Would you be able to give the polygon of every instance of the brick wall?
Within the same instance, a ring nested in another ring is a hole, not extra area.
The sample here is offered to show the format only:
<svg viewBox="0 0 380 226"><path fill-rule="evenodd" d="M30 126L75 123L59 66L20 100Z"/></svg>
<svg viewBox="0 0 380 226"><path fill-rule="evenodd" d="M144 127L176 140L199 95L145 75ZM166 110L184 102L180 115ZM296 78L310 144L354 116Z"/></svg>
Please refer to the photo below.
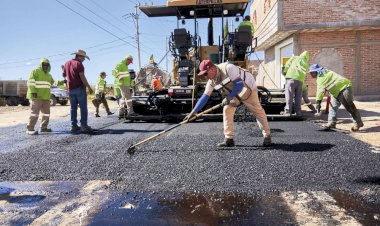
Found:
<svg viewBox="0 0 380 226"><path fill-rule="evenodd" d="M283 0L283 15L284 25L313 24L335 22L370 20L380 20L380 0L306 0Z"/></svg>
<svg viewBox="0 0 380 226"><path fill-rule="evenodd" d="M300 33L298 36L298 40L297 44L299 52L298 54L307 49L310 53L310 60L312 64L315 57L324 48L332 48L340 54L343 62L343 71L342 75L346 77L352 81L355 95L376 94L380 94L380 30L366 30L364 31L330 32L308 33ZM309 93L311 96L315 96L316 86L315 80L308 76L306 81L309 85Z"/></svg>

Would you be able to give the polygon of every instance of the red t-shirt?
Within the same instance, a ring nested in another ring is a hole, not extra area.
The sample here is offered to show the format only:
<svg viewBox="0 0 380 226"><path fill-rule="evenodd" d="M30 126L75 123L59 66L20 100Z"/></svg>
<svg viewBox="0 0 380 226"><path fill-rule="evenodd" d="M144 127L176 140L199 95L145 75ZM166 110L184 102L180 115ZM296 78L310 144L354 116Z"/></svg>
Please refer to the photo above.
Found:
<svg viewBox="0 0 380 226"><path fill-rule="evenodd" d="M84 85L80 78L79 73L84 73L84 68L83 64L80 61L73 59L65 63L64 68L64 73L66 77L68 89L71 90L81 87L85 86Z"/></svg>

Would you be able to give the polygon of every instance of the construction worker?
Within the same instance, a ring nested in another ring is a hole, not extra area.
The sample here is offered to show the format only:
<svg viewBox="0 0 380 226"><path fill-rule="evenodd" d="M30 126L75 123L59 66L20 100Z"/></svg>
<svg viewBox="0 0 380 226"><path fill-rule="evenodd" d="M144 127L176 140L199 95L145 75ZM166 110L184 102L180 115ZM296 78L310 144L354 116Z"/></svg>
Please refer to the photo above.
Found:
<svg viewBox="0 0 380 226"><path fill-rule="evenodd" d="M304 102L305 105L314 113L316 113L317 112L314 106L311 102L308 97L308 85L305 83L303 83L302 88L302 98Z"/></svg>
<svg viewBox="0 0 380 226"><path fill-rule="evenodd" d="M157 66L157 64L154 60L154 58L153 54L152 54L149 59L149 64L154 65L152 66Z"/></svg>
<svg viewBox="0 0 380 226"><path fill-rule="evenodd" d="M333 128L336 128L337 118L336 114L339 107L342 103L345 108L351 115L354 121L354 126L350 129L353 131L357 131L364 126L360 114L353 101L352 89L351 88L352 84L350 80L326 68L322 67L317 64L315 64L310 67L309 72L312 77L317 79L317 88L316 99L317 101L316 108L319 112L321 108L321 104L325 91L329 92L331 96L331 107L329 111L328 118L328 123L324 127L325 130L329 130Z"/></svg>
<svg viewBox="0 0 380 226"><path fill-rule="evenodd" d="M67 81L67 86L69 91L70 99L71 130L72 132L76 132L80 130L85 133L93 133L93 129L88 125L88 115L87 100L87 96L86 87L91 95L94 92L90 86L84 73L84 68L83 63L86 59L90 59L86 54L85 50L78 50L71 55L75 55L75 58L70 60L65 63L64 68L63 76ZM80 109L81 118L80 120L81 126L78 126L77 113L78 105Z"/></svg>
<svg viewBox="0 0 380 226"><path fill-rule="evenodd" d="M309 51L305 51L299 56L294 56L289 59L285 65L283 69L283 73L285 76L286 82L285 87L285 91L286 105L283 114L286 115L291 115L293 112L293 106L296 116L302 116L301 110L302 90L302 86L304 82L306 73L307 73L309 66Z"/></svg>
<svg viewBox="0 0 380 226"><path fill-rule="evenodd" d="M238 27L244 26L248 26L251 27L251 32L253 36L255 30L254 26L251 22L251 19L249 15L248 15L246 16L245 16L244 20L240 23Z"/></svg>
<svg viewBox="0 0 380 226"><path fill-rule="evenodd" d="M206 86L204 93L197 103L194 108L184 119L188 121L192 117L205 106L214 88L221 92L222 96L224 97L223 102L223 119L225 140L221 143L217 144L218 147L231 147L235 145L234 140L234 114L241 101L256 116L259 127L262 131L264 138L263 146L271 146L271 136L266 114L261 105L258 96L258 92L253 75L247 71L235 65L228 63L228 62L215 65L209 60L203 60L199 67L199 76L205 76L209 79Z"/></svg>
<svg viewBox="0 0 380 226"><path fill-rule="evenodd" d="M130 88L132 84L132 80L129 74L128 67L129 64L133 63L133 57L130 55L126 56L121 62L117 64L113 72L113 76L118 79L118 83L122 98L121 99L119 105L119 119L123 118L125 114L125 104L127 107L127 116L135 116L137 115L133 110L131 95L131 91Z"/></svg>
<svg viewBox="0 0 380 226"><path fill-rule="evenodd" d="M51 67L48 59L42 58L39 65L37 69L32 70L28 80L28 84L27 99L31 100L31 113L29 118L29 122L27 125L27 129L26 133L30 135L37 135L39 131L35 131L34 128L38 120L39 114L41 111L42 116L40 128L40 132L52 132L51 128L47 128L49 122L50 112L50 102L51 92L50 88L54 81L50 73Z"/></svg>
<svg viewBox="0 0 380 226"><path fill-rule="evenodd" d="M95 117L100 117L99 112L99 107L102 103L105 108L108 116L113 114L109 109L109 107L107 101L105 97L106 93L105 91L106 87L106 83L105 79L107 75L105 72L101 72L98 78L97 78L95 90L95 99L92 100L92 102L96 108Z"/></svg>
<svg viewBox="0 0 380 226"><path fill-rule="evenodd" d="M154 74L152 79L151 82L151 87L153 91L157 92L162 90L163 89L161 79L161 78L157 73L155 74Z"/></svg>

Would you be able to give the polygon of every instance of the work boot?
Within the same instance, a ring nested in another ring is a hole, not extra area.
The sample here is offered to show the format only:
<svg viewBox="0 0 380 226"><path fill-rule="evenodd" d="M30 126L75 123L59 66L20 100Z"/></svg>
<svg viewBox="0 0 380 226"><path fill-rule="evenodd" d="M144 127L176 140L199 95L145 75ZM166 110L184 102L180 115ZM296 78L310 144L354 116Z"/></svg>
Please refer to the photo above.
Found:
<svg viewBox="0 0 380 226"><path fill-rule="evenodd" d="M271 137L272 136L266 136L265 138L264 136L263 146L266 147L272 146Z"/></svg>
<svg viewBox="0 0 380 226"><path fill-rule="evenodd" d="M97 113L96 112L95 117L99 117L101 116Z"/></svg>
<svg viewBox="0 0 380 226"><path fill-rule="evenodd" d="M81 126L81 132L85 133L89 133L90 134L94 132L92 128L91 127L87 125L88 126Z"/></svg>
<svg viewBox="0 0 380 226"><path fill-rule="evenodd" d="M38 131L33 130L29 130L29 129L25 132L29 135L38 135Z"/></svg>
<svg viewBox="0 0 380 226"><path fill-rule="evenodd" d="M354 132L355 132L359 130L360 128L364 126L363 122L358 122L360 123L355 123L353 127L350 129Z"/></svg>
<svg viewBox="0 0 380 226"><path fill-rule="evenodd" d="M40 132L48 132L48 133L53 131L51 130L53 129L47 128L42 128L41 127Z"/></svg>
<svg viewBox="0 0 380 226"><path fill-rule="evenodd" d="M71 127L71 132L76 132L81 130L81 127L77 126L79 125L75 125Z"/></svg>
<svg viewBox="0 0 380 226"><path fill-rule="evenodd" d="M113 115L115 113L111 112L107 112L107 115Z"/></svg>
<svg viewBox="0 0 380 226"><path fill-rule="evenodd" d="M310 103L309 105L308 103L307 107L313 112L311 113L315 113L313 114L317 113L317 111L313 104Z"/></svg>
<svg viewBox="0 0 380 226"><path fill-rule="evenodd" d="M329 131L329 130L337 128L336 127L336 123L334 122L329 122L329 123L323 126L323 128L325 131Z"/></svg>
<svg viewBox="0 0 380 226"><path fill-rule="evenodd" d="M231 147L235 146L234 141L233 139L229 138L225 138L223 142L217 144L218 147Z"/></svg>

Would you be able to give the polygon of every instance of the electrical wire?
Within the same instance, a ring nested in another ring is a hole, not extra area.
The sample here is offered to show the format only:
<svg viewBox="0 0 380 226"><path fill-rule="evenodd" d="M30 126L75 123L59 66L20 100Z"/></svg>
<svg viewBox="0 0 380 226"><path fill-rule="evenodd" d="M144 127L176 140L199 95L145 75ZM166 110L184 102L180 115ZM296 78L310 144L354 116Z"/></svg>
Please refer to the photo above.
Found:
<svg viewBox="0 0 380 226"><path fill-rule="evenodd" d="M5 65L21 63L30 61L37 60L41 59L42 57L36 57L34 58L30 58L17 61L13 61L9 62L9 61L4 63L0 63L0 66ZM119 41L119 39L116 39L111 41L102 43L87 47L83 48L86 50L89 49L97 48L97 47L105 45ZM47 56L45 56L43 57L49 58L60 56L65 56L72 53L76 51L77 50L71 50L73 51L62 52L64 53L59 53ZM126 39L128 37L123 37L123 39Z"/></svg>
<svg viewBox="0 0 380 226"><path fill-rule="evenodd" d="M83 18L89 22L96 26L102 30L115 37L131 46L137 49L137 47L130 43L124 40L118 36L109 31L101 26L97 24L91 20L74 10L70 7L63 3L58 0L54 0L59 3L71 11Z"/></svg>
<svg viewBox="0 0 380 226"><path fill-rule="evenodd" d="M81 3L77 0L74 0L75 2L81 6L89 11L93 14L95 15L110 25L123 33L128 35L128 33L127 33L123 30L117 26L113 24L103 17L98 14L92 10L88 8L88 7ZM134 38L133 36L129 36L129 37Z"/></svg>
<svg viewBox="0 0 380 226"><path fill-rule="evenodd" d="M129 25L125 23L121 20L112 14L107 10L103 7L94 1L92 0L88 0L90 1L105 12L110 16L112 17L119 22L127 26L129 26Z"/></svg>

